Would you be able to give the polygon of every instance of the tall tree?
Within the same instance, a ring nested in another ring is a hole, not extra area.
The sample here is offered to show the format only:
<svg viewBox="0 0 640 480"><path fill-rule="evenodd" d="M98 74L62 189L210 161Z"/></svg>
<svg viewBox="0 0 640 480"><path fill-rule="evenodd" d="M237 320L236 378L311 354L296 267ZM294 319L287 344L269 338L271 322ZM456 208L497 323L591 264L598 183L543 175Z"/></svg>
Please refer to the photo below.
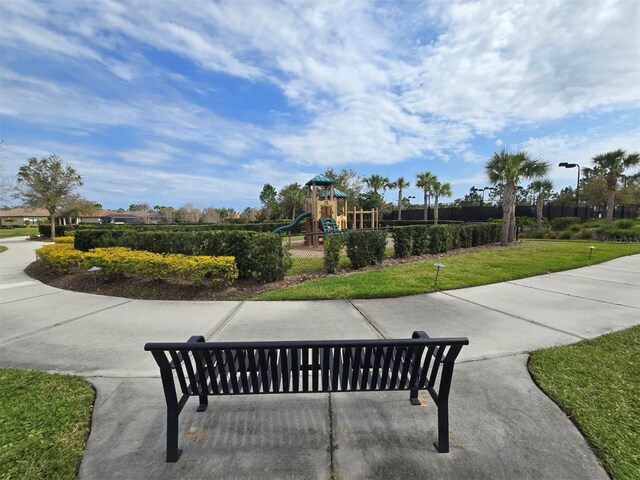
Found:
<svg viewBox="0 0 640 480"><path fill-rule="evenodd" d="M502 185L504 189L502 200L503 214L503 221L500 238L501 245L507 245L514 240L516 194L518 183L523 179L543 178L549 173L550 164L542 160L533 158L525 151L510 153L504 149L499 153L495 152L485 167L486 174L490 182L495 185Z"/></svg>
<svg viewBox="0 0 640 480"><path fill-rule="evenodd" d="M398 220L402 220L401 219L403 200L403 189L410 187L410 182L406 181L403 177L399 177L396 181L388 183L388 187L391 189L398 189Z"/></svg>
<svg viewBox="0 0 640 480"><path fill-rule="evenodd" d="M296 218L296 213L304 211L306 195L303 187L297 183L292 183L282 188L278 195L278 201L280 210L284 218L287 218L290 214L292 219Z"/></svg>
<svg viewBox="0 0 640 480"><path fill-rule="evenodd" d="M152 217L155 213L151 208L148 203L144 202L139 204L131 204L129 207L129 211L141 218L144 224L150 223Z"/></svg>
<svg viewBox="0 0 640 480"><path fill-rule="evenodd" d="M162 221L166 223L171 223L174 221L174 217L176 209L171 206L167 206L155 205L154 209L161 217Z"/></svg>
<svg viewBox="0 0 640 480"><path fill-rule="evenodd" d="M542 222L544 199L551 195L553 188L553 184L550 180L546 179L540 179L532 182L529 186L529 190L536 194L536 227L537 231L542 229Z"/></svg>
<svg viewBox="0 0 640 480"><path fill-rule="evenodd" d="M441 183L436 180L433 184L432 188L434 196L434 224L438 225L439 210L439 197L450 197L452 194L451 184L447 183Z"/></svg>
<svg viewBox="0 0 640 480"><path fill-rule="evenodd" d="M431 171L427 171L416 174L417 179L416 186L423 189L424 195L424 220L427 221L428 219L428 198L431 194L433 185L437 180L437 178Z"/></svg>
<svg viewBox="0 0 640 480"><path fill-rule="evenodd" d="M211 206L202 209L202 215L201 213L202 222L207 224L218 223L222 220L219 212L217 208Z"/></svg>
<svg viewBox="0 0 640 480"><path fill-rule="evenodd" d="M277 192L275 188L268 183L264 184L259 197L260 202L263 204L263 213L262 217L266 220L273 219L277 209Z"/></svg>
<svg viewBox="0 0 640 480"><path fill-rule="evenodd" d="M71 194L65 198L65 199L59 210L59 218L62 218L65 223L68 218L70 224L81 215L92 215L99 210L96 203L83 197L78 194Z"/></svg>
<svg viewBox="0 0 640 480"><path fill-rule="evenodd" d="M483 205L483 198L481 194L477 193L477 191L471 189L469 193L464 196L464 198L460 198L456 199L452 202L452 206L457 207L473 207L477 206L479 207ZM488 202L484 202L485 206Z"/></svg>
<svg viewBox="0 0 640 480"><path fill-rule="evenodd" d="M246 207L240 214L240 222L243 223L249 223L249 222L254 220L255 218L255 214L254 209L250 207Z"/></svg>
<svg viewBox="0 0 640 480"><path fill-rule="evenodd" d="M176 210L174 214L175 216L175 221L178 223L188 223L193 224L201 222L201 210L192 203L186 203Z"/></svg>
<svg viewBox="0 0 640 480"><path fill-rule="evenodd" d="M576 195L574 187L564 187L558 192L552 193L550 197L551 201L550 203L555 206L559 205L563 205L568 203L575 202ZM582 181L581 183L581 190L582 188Z"/></svg>
<svg viewBox="0 0 640 480"><path fill-rule="evenodd" d="M55 220L58 210L69 196L73 194L75 189L82 185L82 178L72 167L64 165L61 159L56 154L52 154L39 160L35 158L30 158L27 163L19 168L14 198L20 199L27 208L43 208L48 211L51 221L51 237L55 238Z"/></svg>
<svg viewBox="0 0 640 480"><path fill-rule="evenodd" d="M325 171L324 175L335 180L334 187L339 189L350 196L352 199L356 199L361 194L363 187L363 180L354 170L342 168L338 173L331 168L329 168Z"/></svg>
<svg viewBox="0 0 640 480"><path fill-rule="evenodd" d="M383 191L387 189L390 182L389 178L378 174L373 174L363 179L364 183L375 193L378 194L381 189Z"/></svg>
<svg viewBox="0 0 640 480"><path fill-rule="evenodd" d="M626 169L637 166L640 162L640 154L636 152L628 154L625 150L619 149L617 150L597 155L591 159L595 166L606 178L606 189L607 194L606 203L606 215L608 223L612 221L615 203L614 199L618 186L619 179L623 176Z"/></svg>
<svg viewBox="0 0 640 480"><path fill-rule="evenodd" d="M627 205L640 205L640 172L633 175L626 175L623 179L624 185L616 193L615 199L618 204Z"/></svg>

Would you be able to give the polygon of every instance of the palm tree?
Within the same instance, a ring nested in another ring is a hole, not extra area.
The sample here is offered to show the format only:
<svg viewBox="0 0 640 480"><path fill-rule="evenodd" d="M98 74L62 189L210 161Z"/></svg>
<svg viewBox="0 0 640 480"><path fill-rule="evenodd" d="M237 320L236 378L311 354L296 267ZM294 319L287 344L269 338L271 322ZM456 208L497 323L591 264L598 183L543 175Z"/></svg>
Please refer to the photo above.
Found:
<svg viewBox="0 0 640 480"><path fill-rule="evenodd" d="M440 196L447 197L453 196L452 195L451 185L448 183L440 183L439 181L435 181L433 185L434 203L434 224L438 225L438 216L439 198Z"/></svg>
<svg viewBox="0 0 640 480"><path fill-rule="evenodd" d="M416 186L423 189L424 193L424 220L427 221L428 219L428 196L431 195L431 191L434 183L437 181L437 177L430 171L426 171L416 174L417 179Z"/></svg>
<svg viewBox="0 0 640 480"><path fill-rule="evenodd" d="M403 193L403 189L410 187L410 183L405 180L404 177L399 177L397 180L388 184L388 188L393 189L397 188L399 190L398 195L398 220L401 220L402 205Z"/></svg>
<svg viewBox="0 0 640 480"><path fill-rule="evenodd" d="M553 189L553 183L549 180L542 179L544 180L537 180L532 182L529 186L529 190L537 194L536 203L536 229L541 231L542 227L542 216L543 210L544 198L549 195Z"/></svg>
<svg viewBox="0 0 640 480"><path fill-rule="evenodd" d="M500 244L505 246L514 240L514 232L515 205L517 186L521 179L529 179L546 177L550 168L550 164L542 160L533 158L525 151L510 153L504 149L499 153L495 153L487 163L485 169L489 181L495 185L502 185L504 189L502 201L503 207L503 220L500 237Z"/></svg>
<svg viewBox="0 0 640 480"><path fill-rule="evenodd" d="M375 193L377 194L379 190L383 190L383 191L387 189L390 182L389 178L377 174L373 174L368 177L363 178L364 183Z"/></svg>
<svg viewBox="0 0 640 480"><path fill-rule="evenodd" d="M640 154L636 152L627 154L625 150L620 149L602 154L596 155L592 160L596 168L606 177L607 191L606 208L607 214L607 221L611 222L613 218L614 198L618 185L619 178L624 175L624 171L628 168L638 165L640 162Z"/></svg>

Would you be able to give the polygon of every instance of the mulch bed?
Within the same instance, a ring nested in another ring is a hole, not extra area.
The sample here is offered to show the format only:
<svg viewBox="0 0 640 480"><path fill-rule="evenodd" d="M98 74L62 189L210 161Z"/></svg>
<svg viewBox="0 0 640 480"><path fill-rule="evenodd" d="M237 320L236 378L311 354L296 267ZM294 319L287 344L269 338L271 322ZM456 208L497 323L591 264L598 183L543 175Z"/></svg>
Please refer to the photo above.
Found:
<svg viewBox="0 0 640 480"><path fill-rule="evenodd" d="M55 272L48 264L41 260L36 260L25 269L25 273L31 277L53 287L79 292L136 299L200 301L219 301L226 300L233 301L248 300L261 293L294 285L329 275L322 272L288 277L280 281L266 284L254 279L238 279L233 286L224 288L214 285L193 286L178 280L159 281L138 277L126 277L111 281L104 281L100 276L80 269L74 270L67 274ZM394 258L386 259L379 265L363 268L359 272L378 269L389 266L439 258L444 255L420 255L400 259ZM448 251L447 256L495 248L501 248L497 245L484 245L486 246ZM355 272L351 269L342 269L335 274L342 275Z"/></svg>

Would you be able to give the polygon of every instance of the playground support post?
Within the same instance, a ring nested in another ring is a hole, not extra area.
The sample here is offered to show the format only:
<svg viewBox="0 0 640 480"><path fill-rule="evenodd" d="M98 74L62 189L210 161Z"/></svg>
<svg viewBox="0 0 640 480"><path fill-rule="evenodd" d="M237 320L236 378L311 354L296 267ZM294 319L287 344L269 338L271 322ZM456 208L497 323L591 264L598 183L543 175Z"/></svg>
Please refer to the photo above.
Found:
<svg viewBox="0 0 640 480"><path fill-rule="evenodd" d="M363 210L357 210L355 206L353 209L352 226L352 230L358 228L358 214L359 216L359 229L364 229L364 215L369 213L371 221L370 220L371 229L377 229L379 224L379 212L375 209L367 211Z"/></svg>

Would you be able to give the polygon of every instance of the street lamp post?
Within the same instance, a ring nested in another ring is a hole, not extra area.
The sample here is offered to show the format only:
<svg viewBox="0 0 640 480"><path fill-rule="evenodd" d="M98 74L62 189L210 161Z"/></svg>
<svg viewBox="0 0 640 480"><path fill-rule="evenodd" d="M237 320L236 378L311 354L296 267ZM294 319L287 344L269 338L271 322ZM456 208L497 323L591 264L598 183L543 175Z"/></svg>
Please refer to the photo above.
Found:
<svg viewBox="0 0 640 480"><path fill-rule="evenodd" d="M578 169L577 181L576 192L576 201L575 216L578 217L579 199L579 191L580 173L581 169L579 164L575 163L572 163L562 162L558 164L558 166L566 168L573 168L577 167Z"/></svg>
<svg viewBox="0 0 640 480"><path fill-rule="evenodd" d="M488 186L480 189L475 187L476 186L471 186L471 191L475 193L482 192L481 206L480 204L481 209L480 213L482 218L483 212L484 199L485 191L487 190L491 190L495 191L495 187L490 187Z"/></svg>

